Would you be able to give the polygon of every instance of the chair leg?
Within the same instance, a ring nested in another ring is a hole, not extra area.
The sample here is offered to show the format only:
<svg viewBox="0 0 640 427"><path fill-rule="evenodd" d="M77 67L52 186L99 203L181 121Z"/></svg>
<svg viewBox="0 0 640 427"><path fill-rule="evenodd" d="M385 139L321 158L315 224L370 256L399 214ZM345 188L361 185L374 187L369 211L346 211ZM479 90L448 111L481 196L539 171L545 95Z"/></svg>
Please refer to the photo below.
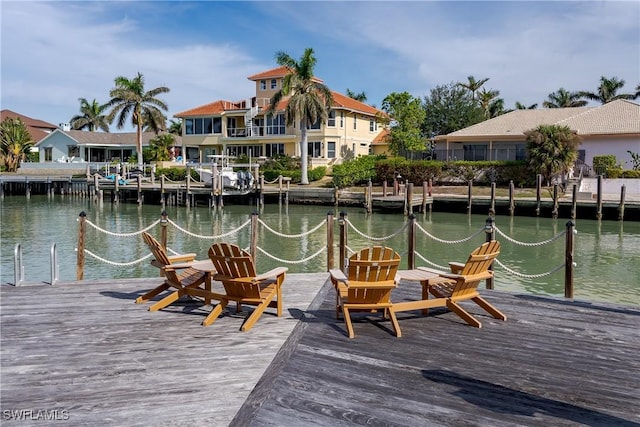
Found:
<svg viewBox="0 0 640 427"><path fill-rule="evenodd" d="M220 315L227 305L228 304L228 300L223 299L215 306L207 317L203 320L202 325L204 326L208 326L212 324Z"/></svg>
<svg viewBox="0 0 640 427"><path fill-rule="evenodd" d="M248 332L253 326L265 310L269 303L273 297L272 294L271 298L264 301L260 304L256 306L252 313L250 315L245 321L242 325L240 330L244 332Z"/></svg>
<svg viewBox="0 0 640 427"><path fill-rule="evenodd" d="M483 298L479 296L472 299L473 301L494 317L494 318L505 321L507 320L507 316L501 312Z"/></svg>
<svg viewBox="0 0 640 427"><path fill-rule="evenodd" d="M463 319L467 323L472 326L479 328L481 328L481 323L476 319L472 316L458 304L450 300L447 300L447 306L450 310L454 312Z"/></svg>
<svg viewBox="0 0 640 427"><path fill-rule="evenodd" d="M164 308L172 303L176 301L184 295L185 291L181 289L174 292L149 307L149 311L157 311Z"/></svg>
<svg viewBox="0 0 640 427"><path fill-rule="evenodd" d="M166 284L163 284L148 292L138 297L135 301L135 303L139 304L151 299L152 298L164 291L168 289L169 289L170 285Z"/></svg>
<svg viewBox="0 0 640 427"><path fill-rule="evenodd" d="M349 309L347 307L343 307L342 309L345 322L346 325L349 338L354 338L355 335L354 332L351 320L350 315Z"/></svg>
<svg viewBox="0 0 640 427"><path fill-rule="evenodd" d="M389 315L396 337L401 337L401 331L395 312L391 306L388 310Z"/></svg>

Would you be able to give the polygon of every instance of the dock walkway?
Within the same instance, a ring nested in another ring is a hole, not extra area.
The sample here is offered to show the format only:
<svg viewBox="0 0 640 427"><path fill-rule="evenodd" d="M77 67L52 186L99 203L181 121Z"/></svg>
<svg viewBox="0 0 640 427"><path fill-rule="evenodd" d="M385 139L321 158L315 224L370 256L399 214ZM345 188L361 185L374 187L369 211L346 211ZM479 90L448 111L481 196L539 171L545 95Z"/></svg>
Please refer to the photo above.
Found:
<svg viewBox="0 0 640 427"><path fill-rule="evenodd" d="M451 312L435 309L426 318L413 311L398 314L403 338L394 337L386 320L363 314L354 323L356 339L347 338L343 321L335 321L335 297L326 273L288 275L283 288L285 309L282 319L266 312L248 334L238 331L244 317L226 313L208 328L199 325L210 309L194 301L182 301L159 312L150 312L132 300L158 283L160 278L62 283L56 285L0 286L1 364L0 412L6 425L41 425L43 411L54 411L70 425L137 426L161 425L216 426L337 426L360 425L397 426L449 426L470 425L505 426L640 426L640 342L639 337L640 309L636 306L581 302L485 290L488 299L508 315L506 323L493 319L471 304L469 308L483 323L481 330L468 326ZM399 302L421 294L418 285L404 281L393 296Z"/></svg>

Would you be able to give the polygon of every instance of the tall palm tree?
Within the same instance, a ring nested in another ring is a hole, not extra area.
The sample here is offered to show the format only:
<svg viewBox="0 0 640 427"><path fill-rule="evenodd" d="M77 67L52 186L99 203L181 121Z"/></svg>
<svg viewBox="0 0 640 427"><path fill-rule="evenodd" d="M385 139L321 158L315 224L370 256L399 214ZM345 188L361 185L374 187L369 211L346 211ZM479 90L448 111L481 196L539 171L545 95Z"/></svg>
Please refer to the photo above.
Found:
<svg viewBox="0 0 640 427"><path fill-rule="evenodd" d="M166 131L166 121L167 119L165 115L158 111L144 110L143 113L144 132L153 132L157 135L162 132Z"/></svg>
<svg viewBox="0 0 640 427"><path fill-rule="evenodd" d="M170 89L163 86L146 91L144 87L144 76L139 72L132 80L125 77L121 76L115 78L115 86L110 92L111 100L106 104L108 108L113 108L106 119L111 123L117 117L117 128L121 129L125 126L128 116L131 115L131 122L137 129L137 141L136 148L138 168L143 170L142 137L142 129L145 124L145 119L152 117L156 117L163 116L162 110L167 111L169 106L164 102L156 97L160 94L170 92Z"/></svg>
<svg viewBox="0 0 640 427"><path fill-rule="evenodd" d="M604 76L601 76L599 86L596 93L585 91L580 92L580 96L589 100L597 101L603 104L619 99L636 99L639 94L618 94L617 92L624 87L625 81L616 77L613 77L609 79Z"/></svg>
<svg viewBox="0 0 640 427"><path fill-rule="evenodd" d="M466 83L457 83L458 86L465 88L470 91L472 95L472 99L475 100L476 92L491 78L485 78L480 80L476 80L473 76L467 76L468 82Z"/></svg>
<svg viewBox="0 0 640 427"><path fill-rule="evenodd" d="M486 119L494 117L500 114L504 106L504 102L501 98L497 98L500 93L498 90L490 90L482 89L478 95L478 101L484 113Z"/></svg>
<svg viewBox="0 0 640 427"><path fill-rule="evenodd" d="M19 118L14 118L8 117L0 123L0 166L3 166L9 172L15 172L20 165L20 163L26 159L34 142L24 122Z"/></svg>
<svg viewBox="0 0 640 427"><path fill-rule="evenodd" d="M318 122L323 123L327 120L333 101L332 93L327 86L314 79L313 73L316 61L312 48L307 48L298 62L282 50L276 53L276 61L279 65L287 67L290 71L283 79L282 88L272 96L268 110L269 114L274 114L279 104L284 98L289 97L285 112L285 122L289 126L299 120L301 135L300 145L301 161L301 184L305 185L309 184L307 170L308 161L307 126Z"/></svg>
<svg viewBox="0 0 640 427"><path fill-rule="evenodd" d="M529 163L535 171L540 172L549 186L553 177L566 172L576 160L578 156L577 149L581 142L581 138L572 130L568 126L555 125L541 125L525 132Z"/></svg>
<svg viewBox="0 0 640 427"><path fill-rule="evenodd" d="M178 121L175 121L171 118L170 123L168 128L168 132L175 135L181 135L182 131L182 119L178 119Z"/></svg>
<svg viewBox="0 0 640 427"><path fill-rule="evenodd" d="M359 93L355 93L348 88L347 87L345 95L350 98L351 98L360 102L366 102L367 98L367 94L363 91Z"/></svg>
<svg viewBox="0 0 640 427"><path fill-rule="evenodd" d="M105 132L109 132L109 125L105 114L103 114L107 107L108 106L99 104L95 98L92 102L88 102L86 98L79 98L80 106L80 112L81 114L73 116L70 121L71 129L78 130L86 129L90 131L95 131L99 129Z"/></svg>
<svg viewBox="0 0 640 427"><path fill-rule="evenodd" d="M558 91L548 94L548 100L543 102L543 107L548 108L557 108L580 107L587 105L588 102L580 99L583 96L578 92L570 92L561 87Z"/></svg>

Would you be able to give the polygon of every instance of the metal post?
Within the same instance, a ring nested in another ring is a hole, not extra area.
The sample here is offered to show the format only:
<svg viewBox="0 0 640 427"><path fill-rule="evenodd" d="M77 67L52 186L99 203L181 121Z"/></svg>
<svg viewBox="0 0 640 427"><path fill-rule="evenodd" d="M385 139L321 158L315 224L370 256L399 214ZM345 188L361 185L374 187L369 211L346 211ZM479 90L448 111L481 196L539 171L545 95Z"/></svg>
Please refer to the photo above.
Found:
<svg viewBox="0 0 640 427"><path fill-rule="evenodd" d="M409 217L409 221L410 223L408 229L408 263L407 268L412 271L415 267L415 236L416 218L414 214L410 212Z"/></svg>
<svg viewBox="0 0 640 427"><path fill-rule="evenodd" d="M485 224L486 242L491 242L489 241L495 240L495 233L494 220L490 215L487 219ZM494 287L493 277L486 280L486 289L493 289ZM493 270L493 263L489 268L489 270Z"/></svg>
<svg viewBox="0 0 640 427"><path fill-rule="evenodd" d="M347 219L347 212L341 212L339 221L340 231L340 246L339 250L340 262L340 269L346 273L345 268L346 268L347 252L346 245L347 247L347 227L346 223Z"/></svg>
<svg viewBox="0 0 640 427"><path fill-rule="evenodd" d="M566 231L565 265L565 298L573 299L574 291L574 263L573 259L574 251L574 240L573 238L575 230L575 223L571 220L566 223L567 230Z"/></svg>
<svg viewBox="0 0 640 427"><path fill-rule="evenodd" d="M253 211L251 218L251 226L250 249L250 254L256 264L257 262L257 249L258 227L258 213Z"/></svg>
<svg viewBox="0 0 640 427"><path fill-rule="evenodd" d="M51 280L50 284L55 285L59 280L59 267L57 259L57 250L56 243L53 243L50 250L51 272Z"/></svg>
<svg viewBox="0 0 640 427"><path fill-rule="evenodd" d="M328 271L334 268L334 255L333 228L334 214L331 210L327 214L327 231L326 229L327 237L327 271Z"/></svg>
<svg viewBox="0 0 640 427"><path fill-rule="evenodd" d="M21 243L16 243L14 250L14 281L13 285L18 286L23 284L25 280L24 275L25 270L23 265L22 256Z"/></svg>
<svg viewBox="0 0 640 427"><path fill-rule="evenodd" d="M84 276L84 270L85 256L84 252L85 244L85 238L86 226L85 222L86 218L86 214L83 210L79 215L78 243L77 252L76 279L77 280L83 280Z"/></svg>

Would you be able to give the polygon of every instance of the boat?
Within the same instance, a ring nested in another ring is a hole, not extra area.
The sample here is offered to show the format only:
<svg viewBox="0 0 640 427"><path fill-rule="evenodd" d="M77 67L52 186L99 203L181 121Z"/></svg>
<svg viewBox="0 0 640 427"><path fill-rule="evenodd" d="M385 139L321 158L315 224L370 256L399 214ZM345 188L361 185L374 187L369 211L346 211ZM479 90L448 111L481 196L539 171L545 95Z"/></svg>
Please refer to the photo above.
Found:
<svg viewBox="0 0 640 427"><path fill-rule="evenodd" d="M211 160L211 167L206 168L202 167L196 169L200 176L200 180L206 185L214 185L214 179L221 178L223 191L228 190L235 191L248 192L253 188L254 182L253 174L248 170L234 170L234 166L230 165L224 155L208 155ZM235 167L242 167L246 166L251 167L250 163L249 165L235 165Z"/></svg>

